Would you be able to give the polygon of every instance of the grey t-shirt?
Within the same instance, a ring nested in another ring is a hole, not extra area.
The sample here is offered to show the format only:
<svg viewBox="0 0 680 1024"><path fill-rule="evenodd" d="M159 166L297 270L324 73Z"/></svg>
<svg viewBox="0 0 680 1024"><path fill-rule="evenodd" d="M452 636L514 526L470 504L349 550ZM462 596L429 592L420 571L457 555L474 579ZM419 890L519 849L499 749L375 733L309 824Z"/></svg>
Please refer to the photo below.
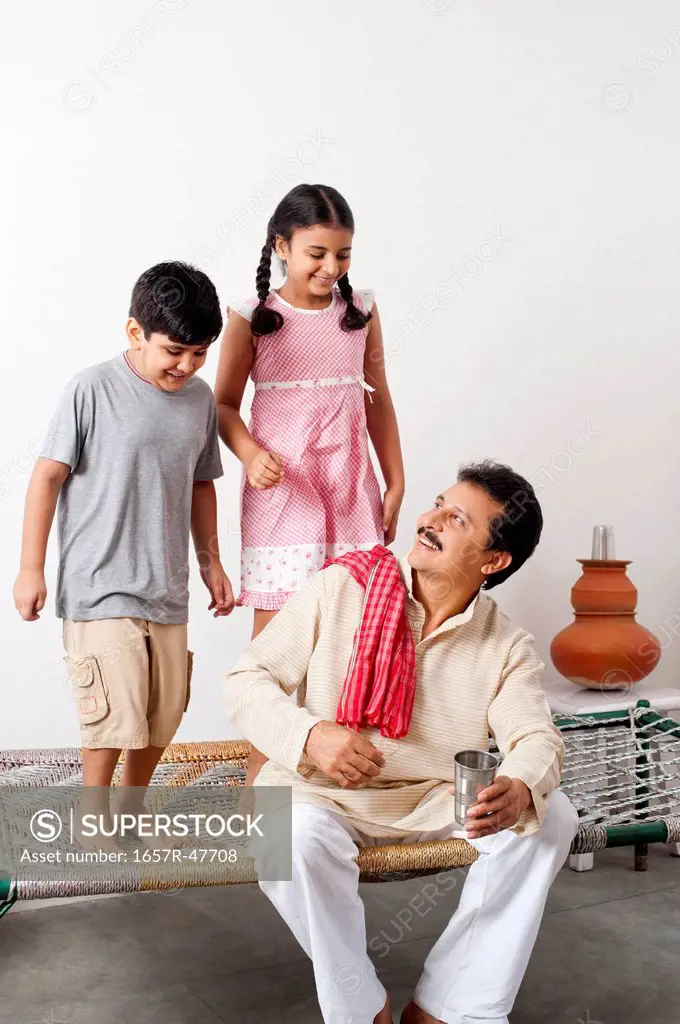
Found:
<svg viewBox="0 0 680 1024"><path fill-rule="evenodd" d="M194 376L177 393L164 392L137 375L123 355L80 372L66 386L39 455L68 464L72 471L62 487L58 513L59 566L55 607L58 617L80 621L129 616L166 624L184 624L188 618L188 554L193 481L218 479L222 474L214 399L208 383Z"/></svg>

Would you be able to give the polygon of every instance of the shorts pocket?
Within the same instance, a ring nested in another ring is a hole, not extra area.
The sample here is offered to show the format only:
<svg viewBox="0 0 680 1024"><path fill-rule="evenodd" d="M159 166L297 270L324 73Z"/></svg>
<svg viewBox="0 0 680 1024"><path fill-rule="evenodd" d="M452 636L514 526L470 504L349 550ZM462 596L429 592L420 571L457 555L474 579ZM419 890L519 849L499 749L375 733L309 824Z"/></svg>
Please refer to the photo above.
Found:
<svg viewBox="0 0 680 1024"><path fill-rule="evenodd" d="M191 690L191 680L193 672L193 667L194 655L192 651L187 651L187 674L186 695L184 709L186 711L190 702Z"/></svg>
<svg viewBox="0 0 680 1024"><path fill-rule="evenodd" d="M96 656L92 655L81 656L67 655L63 658L67 666L72 693L75 701L80 723L84 725L96 723L105 717L109 709L108 699L99 662Z"/></svg>

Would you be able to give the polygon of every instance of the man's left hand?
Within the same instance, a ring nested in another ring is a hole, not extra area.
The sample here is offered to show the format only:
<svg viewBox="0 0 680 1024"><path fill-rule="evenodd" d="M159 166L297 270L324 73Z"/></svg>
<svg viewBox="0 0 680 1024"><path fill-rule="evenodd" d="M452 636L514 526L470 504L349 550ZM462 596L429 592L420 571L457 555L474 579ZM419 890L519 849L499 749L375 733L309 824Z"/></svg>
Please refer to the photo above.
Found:
<svg viewBox="0 0 680 1024"><path fill-rule="evenodd" d="M497 776L492 784L479 793L478 802L468 810L465 827L468 839L476 839L495 834L502 830L514 827L521 816L532 804L531 792L524 782L504 776Z"/></svg>
<svg viewBox="0 0 680 1024"><path fill-rule="evenodd" d="M234 596L229 579L220 563L214 563L205 569L201 569L201 577L209 591L212 599L208 610L215 609L214 617L229 615L234 607Z"/></svg>

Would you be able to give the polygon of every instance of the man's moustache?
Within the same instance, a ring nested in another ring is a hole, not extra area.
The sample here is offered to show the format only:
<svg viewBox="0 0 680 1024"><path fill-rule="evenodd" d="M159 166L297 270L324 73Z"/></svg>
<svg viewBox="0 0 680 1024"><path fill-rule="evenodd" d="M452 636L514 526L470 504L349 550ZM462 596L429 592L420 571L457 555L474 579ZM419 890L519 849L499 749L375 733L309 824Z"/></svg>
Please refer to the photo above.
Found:
<svg viewBox="0 0 680 1024"><path fill-rule="evenodd" d="M428 532L425 528L421 528L418 530L418 534L423 537L431 543L435 545L440 552L442 551L441 543L438 537L429 531Z"/></svg>

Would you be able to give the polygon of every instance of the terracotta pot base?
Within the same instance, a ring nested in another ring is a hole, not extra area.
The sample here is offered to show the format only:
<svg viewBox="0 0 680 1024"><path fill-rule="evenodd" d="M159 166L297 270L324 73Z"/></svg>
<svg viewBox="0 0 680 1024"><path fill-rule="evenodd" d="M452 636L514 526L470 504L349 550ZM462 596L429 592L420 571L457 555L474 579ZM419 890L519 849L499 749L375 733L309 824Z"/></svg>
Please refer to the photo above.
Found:
<svg viewBox="0 0 680 1024"><path fill-rule="evenodd" d="M570 682L577 686L587 689L595 689L610 692L628 692L632 684L631 680L624 682L608 684L607 682L599 682L580 677L568 677Z"/></svg>

